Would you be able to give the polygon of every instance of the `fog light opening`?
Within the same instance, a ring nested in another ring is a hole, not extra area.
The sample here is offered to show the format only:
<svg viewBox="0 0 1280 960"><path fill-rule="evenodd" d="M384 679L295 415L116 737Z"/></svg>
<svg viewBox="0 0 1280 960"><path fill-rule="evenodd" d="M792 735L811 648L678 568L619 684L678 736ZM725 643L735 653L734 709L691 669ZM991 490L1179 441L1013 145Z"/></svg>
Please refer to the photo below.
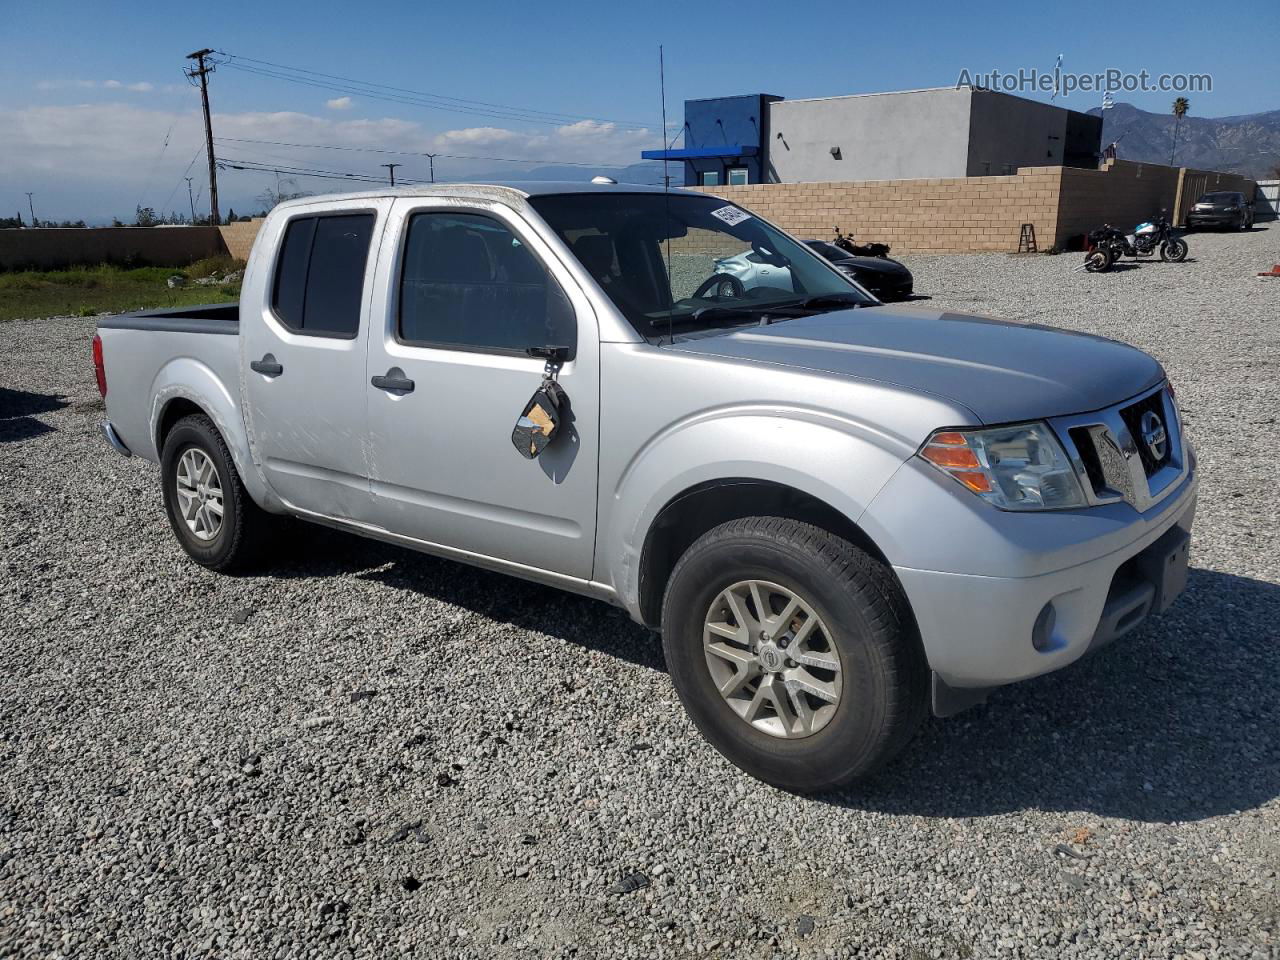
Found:
<svg viewBox="0 0 1280 960"><path fill-rule="evenodd" d="M1041 610L1033 627L1031 642L1034 649L1039 652L1045 652L1054 646L1053 634L1056 623L1056 611L1052 602L1048 602Z"/></svg>

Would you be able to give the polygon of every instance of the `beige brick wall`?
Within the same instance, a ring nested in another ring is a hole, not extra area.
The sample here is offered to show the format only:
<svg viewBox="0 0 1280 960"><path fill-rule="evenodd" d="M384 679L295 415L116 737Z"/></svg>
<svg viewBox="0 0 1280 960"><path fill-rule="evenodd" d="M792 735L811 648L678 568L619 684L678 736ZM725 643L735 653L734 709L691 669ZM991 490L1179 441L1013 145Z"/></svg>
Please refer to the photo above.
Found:
<svg viewBox="0 0 1280 960"><path fill-rule="evenodd" d="M1022 223L1033 223L1039 250L1069 244L1106 221L1126 229L1165 210L1183 209L1190 200L1178 200L1179 184L1185 180L1184 193L1209 189L1241 190L1250 196L1257 185L1251 180L1233 175L1114 160L1100 170L1056 167L1020 168L1015 175L941 179L748 185L689 188L724 197L802 237L831 238L835 225L862 240L889 243L897 253L1016 252Z"/></svg>
<svg viewBox="0 0 1280 960"><path fill-rule="evenodd" d="M1125 229L1166 209L1180 213L1205 189L1240 190L1251 196L1257 184L1235 175L1113 160L1100 170L1054 167L1020 168L1016 174L1003 176L850 182L763 184L687 188L722 196L802 237L832 238L836 226L864 242L887 242L899 253L1016 252L1022 223L1033 223L1040 251L1069 243L1107 221ZM245 260L263 220L259 219L217 228L226 252ZM672 242L673 252L702 252L695 238ZM0 239L0 266L12 261L17 250ZM128 227L123 239L140 241L143 230ZM98 234L105 231L47 231L53 233ZM0 231L28 235L45 231Z"/></svg>
<svg viewBox="0 0 1280 960"><path fill-rule="evenodd" d="M939 253L985 251L1016 251L1022 223L1033 223L1041 250L1052 245L1056 228L1062 171L1061 167L1021 168L1016 174L1006 176L879 181L744 185L692 188L724 197L776 223L797 236L830 239L836 226L862 241L889 243L895 251Z"/></svg>
<svg viewBox="0 0 1280 960"><path fill-rule="evenodd" d="M1063 242L1082 235L1107 222L1127 232L1138 223L1156 216L1163 210L1172 211L1176 197L1180 168L1113 160L1100 170L1064 168L1057 231L1058 239Z"/></svg>
<svg viewBox="0 0 1280 960"><path fill-rule="evenodd" d="M247 260L254 240L265 218L256 218L249 221L239 221L218 228L228 253L236 259Z"/></svg>

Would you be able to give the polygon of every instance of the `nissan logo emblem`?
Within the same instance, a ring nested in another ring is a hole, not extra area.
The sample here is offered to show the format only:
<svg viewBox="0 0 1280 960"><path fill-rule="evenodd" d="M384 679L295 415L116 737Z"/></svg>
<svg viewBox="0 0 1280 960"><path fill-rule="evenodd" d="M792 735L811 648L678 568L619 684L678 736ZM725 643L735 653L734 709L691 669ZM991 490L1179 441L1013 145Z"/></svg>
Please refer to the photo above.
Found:
<svg viewBox="0 0 1280 960"><path fill-rule="evenodd" d="M1143 414L1140 423L1142 439L1154 461L1160 461L1164 459L1167 452L1168 442L1167 431L1160 417L1153 411L1148 411Z"/></svg>

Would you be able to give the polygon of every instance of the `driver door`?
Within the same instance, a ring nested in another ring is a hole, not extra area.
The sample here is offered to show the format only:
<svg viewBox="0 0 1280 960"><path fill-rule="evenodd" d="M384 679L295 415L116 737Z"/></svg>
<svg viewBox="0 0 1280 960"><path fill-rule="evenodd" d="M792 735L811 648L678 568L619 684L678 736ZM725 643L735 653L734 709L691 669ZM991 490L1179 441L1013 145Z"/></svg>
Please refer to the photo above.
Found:
<svg viewBox="0 0 1280 960"><path fill-rule="evenodd" d="M372 489L377 523L392 532L455 550L588 580L594 555L599 427L599 341L595 316L585 295L539 233L503 205L478 202L463 205L422 198L405 198L393 203L385 249L396 251L379 263L368 357L367 395ZM543 379L544 361L527 356L528 347L569 346L571 350L557 377L572 406L558 435L536 460L524 459L512 444L512 428Z"/></svg>

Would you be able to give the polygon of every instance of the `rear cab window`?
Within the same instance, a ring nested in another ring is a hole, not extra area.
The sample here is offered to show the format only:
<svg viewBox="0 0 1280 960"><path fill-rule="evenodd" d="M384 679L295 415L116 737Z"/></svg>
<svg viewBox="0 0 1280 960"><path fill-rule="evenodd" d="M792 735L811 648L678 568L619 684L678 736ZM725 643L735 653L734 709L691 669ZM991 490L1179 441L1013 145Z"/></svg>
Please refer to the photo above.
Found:
<svg viewBox="0 0 1280 960"><path fill-rule="evenodd" d="M358 335L367 263L376 216L371 211L296 217L288 221L280 247L272 290L271 307L277 319L292 332L308 336L353 339Z"/></svg>

